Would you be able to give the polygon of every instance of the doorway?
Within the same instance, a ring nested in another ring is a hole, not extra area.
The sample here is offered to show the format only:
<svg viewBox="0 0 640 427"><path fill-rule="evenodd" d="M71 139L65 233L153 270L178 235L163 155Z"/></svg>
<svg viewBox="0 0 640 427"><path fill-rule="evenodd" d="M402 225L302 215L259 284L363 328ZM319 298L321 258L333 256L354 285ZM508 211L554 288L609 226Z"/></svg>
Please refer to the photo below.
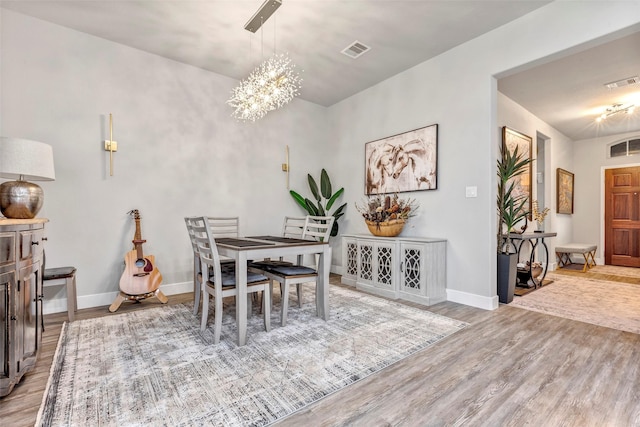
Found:
<svg viewBox="0 0 640 427"><path fill-rule="evenodd" d="M633 267L640 267L640 166L605 169L605 224L605 264L609 265Z"/></svg>

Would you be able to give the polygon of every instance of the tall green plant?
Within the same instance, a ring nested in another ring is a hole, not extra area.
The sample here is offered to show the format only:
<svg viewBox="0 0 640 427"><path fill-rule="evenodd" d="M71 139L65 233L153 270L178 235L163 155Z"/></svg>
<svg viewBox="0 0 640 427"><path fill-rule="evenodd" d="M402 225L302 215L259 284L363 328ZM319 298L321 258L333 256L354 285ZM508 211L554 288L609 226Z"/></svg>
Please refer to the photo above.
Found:
<svg viewBox="0 0 640 427"><path fill-rule="evenodd" d="M497 232L497 247L499 252L508 252L509 248L504 249L502 232L512 232L516 224L524 219L526 219L529 213L525 206L528 199L526 195L516 195L514 192L515 182L512 178L519 176L526 172L528 166L533 160L518 153L517 146L512 153L503 145L501 157L497 162L498 191L497 198L498 227Z"/></svg>
<svg viewBox="0 0 640 427"><path fill-rule="evenodd" d="M340 188L336 193L332 193L332 185L326 170L322 168L320 180L320 187L318 187L316 180L308 173L308 179L309 187L314 199L313 201L308 198L305 198L295 191L291 190L290 193L294 199L309 215L318 216L333 216L335 219L330 236L336 236L338 233L338 219L344 215L347 202L338 207L331 215L329 212L337 200L344 192L344 188Z"/></svg>

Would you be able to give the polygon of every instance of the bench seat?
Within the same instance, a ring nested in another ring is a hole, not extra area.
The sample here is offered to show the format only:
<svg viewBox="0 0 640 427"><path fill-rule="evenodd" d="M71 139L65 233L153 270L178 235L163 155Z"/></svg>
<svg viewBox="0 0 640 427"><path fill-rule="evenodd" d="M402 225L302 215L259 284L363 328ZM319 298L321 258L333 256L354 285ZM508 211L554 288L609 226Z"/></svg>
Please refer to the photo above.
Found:
<svg viewBox="0 0 640 427"><path fill-rule="evenodd" d="M585 262L584 263L582 271L584 272L596 265L595 258L595 254L598 246L594 244L576 243L570 243L555 247L556 256L558 257L558 269L574 263L570 259L571 254L582 254Z"/></svg>

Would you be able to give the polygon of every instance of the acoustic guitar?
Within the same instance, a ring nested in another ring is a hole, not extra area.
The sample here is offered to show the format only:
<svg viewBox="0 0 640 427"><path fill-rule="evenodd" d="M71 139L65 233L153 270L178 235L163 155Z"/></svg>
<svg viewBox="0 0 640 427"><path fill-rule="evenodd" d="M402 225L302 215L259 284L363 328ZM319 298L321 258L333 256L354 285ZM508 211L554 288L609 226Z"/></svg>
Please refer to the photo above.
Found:
<svg viewBox="0 0 640 427"><path fill-rule="evenodd" d="M142 246L146 241L142 239L140 223L140 215L138 210L134 209L128 213L134 218L136 227L133 240L134 248L125 255L125 268L119 281L120 293L109 309L112 312L116 311L124 300L140 300L146 298L155 296L163 303L167 302L166 296L160 291L159 287L162 281L162 275L155 265L155 257L152 255L145 255Z"/></svg>

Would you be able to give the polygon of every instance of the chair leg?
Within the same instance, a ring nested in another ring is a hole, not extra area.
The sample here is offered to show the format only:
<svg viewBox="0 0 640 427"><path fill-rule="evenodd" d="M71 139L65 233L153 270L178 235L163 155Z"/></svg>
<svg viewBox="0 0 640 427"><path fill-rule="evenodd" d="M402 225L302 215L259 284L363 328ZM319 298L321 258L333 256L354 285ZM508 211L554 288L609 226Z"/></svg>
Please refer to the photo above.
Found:
<svg viewBox="0 0 640 427"><path fill-rule="evenodd" d="M202 295L202 305L201 326L200 328L202 332L206 329L209 307L209 294L203 292Z"/></svg>
<svg viewBox="0 0 640 427"><path fill-rule="evenodd" d="M284 283L280 283L280 285L282 289L282 293L283 295L281 305L281 326L286 326L287 320L288 303L289 299L288 297L289 295L289 286L288 282L285 281Z"/></svg>
<svg viewBox="0 0 640 427"><path fill-rule="evenodd" d="M303 284L299 283L297 284L296 285L296 289L297 293L298 303L299 308L302 308L302 294L301 289L302 285Z"/></svg>
<svg viewBox="0 0 640 427"><path fill-rule="evenodd" d="M271 329L270 325L271 309L271 301L272 297L271 288L272 284L270 282L267 286L266 284L263 293L262 303L264 314L264 323L265 329L268 333Z"/></svg>
<svg viewBox="0 0 640 427"><path fill-rule="evenodd" d="M254 294L255 293L247 293L247 319L250 319L252 312L253 299L252 298Z"/></svg>
<svg viewBox="0 0 640 427"><path fill-rule="evenodd" d="M214 319L215 317L214 336L214 344L218 344L220 340L222 321L223 299L221 293L215 296L215 300L214 302L215 306Z"/></svg>
<svg viewBox="0 0 640 427"><path fill-rule="evenodd" d="M76 297L75 290L75 275L66 278L67 302L67 307L69 323L74 321L75 312L77 309Z"/></svg>
<svg viewBox="0 0 640 427"><path fill-rule="evenodd" d="M197 315L199 309L200 303L201 293L200 284L198 280L198 272L200 263L198 258L194 257L193 283L194 287L194 315Z"/></svg>

